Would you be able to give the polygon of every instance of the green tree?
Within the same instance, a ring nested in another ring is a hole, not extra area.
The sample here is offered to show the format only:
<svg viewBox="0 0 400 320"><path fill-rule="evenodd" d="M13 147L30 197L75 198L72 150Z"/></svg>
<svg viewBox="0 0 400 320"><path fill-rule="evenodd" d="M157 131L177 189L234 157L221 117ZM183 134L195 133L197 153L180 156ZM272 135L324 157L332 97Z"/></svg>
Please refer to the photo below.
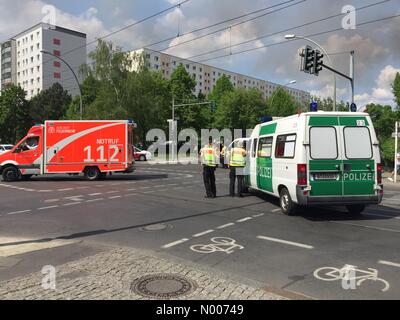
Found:
<svg viewBox="0 0 400 320"><path fill-rule="evenodd" d="M234 91L234 86L226 75L224 75L218 79L213 89L213 90L208 97L209 102L210 101L214 101L218 104L225 93Z"/></svg>
<svg viewBox="0 0 400 320"><path fill-rule="evenodd" d="M260 91L253 89L248 90L240 88L234 91L223 94L220 100L215 117L215 126L220 129L227 128L232 130L239 129L245 130L254 128L259 122L261 116L267 114L267 107Z"/></svg>
<svg viewBox="0 0 400 320"><path fill-rule="evenodd" d="M65 115L70 104L72 99L69 93L58 83L54 83L49 89L41 91L38 95L34 96L30 101L30 112L32 120L36 123L42 123L47 120L58 120L62 119Z"/></svg>
<svg viewBox="0 0 400 320"><path fill-rule="evenodd" d="M398 108L400 107L400 75L399 71L396 75L395 79L392 86L394 97L395 95L395 101L397 105L397 109Z"/></svg>
<svg viewBox="0 0 400 320"><path fill-rule="evenodd" d="M0 138L2 143L15 143L25 135L29 129L32 123L29 112L29 104L26 98L26 93L22 88L12 85L1 92L0 101Z"/></svg>
<svg viewBox="0 0 400 320"><path fill-rule="evenodd" d="M294 99L284 88L278 87L274 92L267 102L269 110L274 117L283 117L290 116L296 113L298 108Z"/></svg>

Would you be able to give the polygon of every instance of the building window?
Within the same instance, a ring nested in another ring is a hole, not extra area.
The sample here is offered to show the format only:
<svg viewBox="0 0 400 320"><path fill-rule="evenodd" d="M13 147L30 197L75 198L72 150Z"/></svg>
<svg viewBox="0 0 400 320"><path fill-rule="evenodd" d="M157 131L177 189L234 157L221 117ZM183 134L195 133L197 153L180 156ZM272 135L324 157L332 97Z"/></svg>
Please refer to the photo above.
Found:
<svg viewBox="0 0 400 320"><path fill-rule="evenodd" d="M54 78L56 79L60 79L61 78L61 74L56 72L55 74L54 72Z"/></svg>
<svg viewBox="0 0 400 320"><path fill-rule="evenodd" d="M60 39L58 39L54 38L53 40L53 44L56 45L60 45L61 43Z"/></svg>
<svg viewBox="0 0 400 320"><path fill-rule="evenodd" d="M36 46L39 51L40 48L40 42L39 44L38 42Z"/></svg>
<svg viewBox="0 0 400 320"><path fill-rule="evenodd" d="M31 48L31 52L33 52L34 47L32 45Z"/></svg>
<svg viewBox="0 0 400 320"><path fill-rule="evenodd" d="M40 66L37 66L37 72L40 72Z"/></svg>
<svg viewBox="0 0 400 320"><path fill-rule="evenodd" d="M154 60L157 61L160 59L156 56L154 56Z"/></svg>
<svg viewBox="0 0 400 320"><path fill-rule="evenodd" d="M59 68L60 68L61 64L59 61L54 61L53 64L54 67Z"/></svg>
<svg viewBox="0 0 400 320"><path fill-rule="evenodd" d="M53 53L55 56L60 56L61 54L59 50L54 50Z"/></svg>

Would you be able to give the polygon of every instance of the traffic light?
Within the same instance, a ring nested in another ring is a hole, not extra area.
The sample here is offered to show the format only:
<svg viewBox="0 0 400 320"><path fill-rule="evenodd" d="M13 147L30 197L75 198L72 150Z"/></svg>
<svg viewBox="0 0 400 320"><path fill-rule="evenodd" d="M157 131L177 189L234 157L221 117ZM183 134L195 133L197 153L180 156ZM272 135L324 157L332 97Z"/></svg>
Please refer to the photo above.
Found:
<svg viewBox="0 0 400 320"><path fill-rule="evenodd" d="M314 75L318 76L320 71L324 70L323 69L323 60L324 56L319 50L315 50L314 57Z"/></svg>
<svg viewBox="0 0 400 320"><path fill-rule="evenodd" d="M357 106L355 103L352 103L350 106L350 111L353 112L357 112L358 111Z"/></svg>
<svg viewBox="0 0 400 320"><path fill-rule="evenodd" d="M305 48L300 55L302 58L302 71L306 72L307 73L314 74L314 64L315 56L314 58L315 53L315 49L314 51L311 46L306 46Z"/></svg>

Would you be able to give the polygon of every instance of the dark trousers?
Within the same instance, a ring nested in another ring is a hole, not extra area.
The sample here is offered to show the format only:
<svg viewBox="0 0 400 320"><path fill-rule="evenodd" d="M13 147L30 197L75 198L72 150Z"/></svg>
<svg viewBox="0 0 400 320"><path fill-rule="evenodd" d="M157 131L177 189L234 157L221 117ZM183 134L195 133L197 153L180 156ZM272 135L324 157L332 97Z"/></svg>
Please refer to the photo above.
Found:
<svg viewBox="0 0 400 320"><path fill-rule="evenodd" d="M208 197L216 197L216 193L215 172L216 168L215 167L203 166L203 179L206 191L206 193Z"/></svg>
<svg viewBox="0 0 400 320"><path fill-rule="evenodd" d="M243 171L243 168L239 168L231 167L230 170L230 196L234 196L235 195L235 191L236 177L238 182L237 188L237 191L239 195L242 195L244 191L244 176L241 171ZM238 172L240 169L241 174L238 174Z"/></svg>

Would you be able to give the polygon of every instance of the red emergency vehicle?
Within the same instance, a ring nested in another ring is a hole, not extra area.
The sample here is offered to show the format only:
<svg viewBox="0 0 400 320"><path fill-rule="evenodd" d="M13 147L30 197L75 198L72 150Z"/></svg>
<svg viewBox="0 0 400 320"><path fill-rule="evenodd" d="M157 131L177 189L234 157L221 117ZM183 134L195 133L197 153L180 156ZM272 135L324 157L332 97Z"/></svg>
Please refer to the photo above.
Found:
<svg viewBox="0 0 400 320"><path fill-rule="evenodd" d="M55 174L65 173L70 174L76 174L83 173L88 180L95 180L105 177L108 172L117 172L130 173L134 171L133 144L133 132L135 125L133 121L123 120L121 121L46 121L44 125L38 125L31 128L26 137L21 140L13 149L0 155L0 173L5 181L16 181L22 179L29 179L32 175Z"/></svg>

